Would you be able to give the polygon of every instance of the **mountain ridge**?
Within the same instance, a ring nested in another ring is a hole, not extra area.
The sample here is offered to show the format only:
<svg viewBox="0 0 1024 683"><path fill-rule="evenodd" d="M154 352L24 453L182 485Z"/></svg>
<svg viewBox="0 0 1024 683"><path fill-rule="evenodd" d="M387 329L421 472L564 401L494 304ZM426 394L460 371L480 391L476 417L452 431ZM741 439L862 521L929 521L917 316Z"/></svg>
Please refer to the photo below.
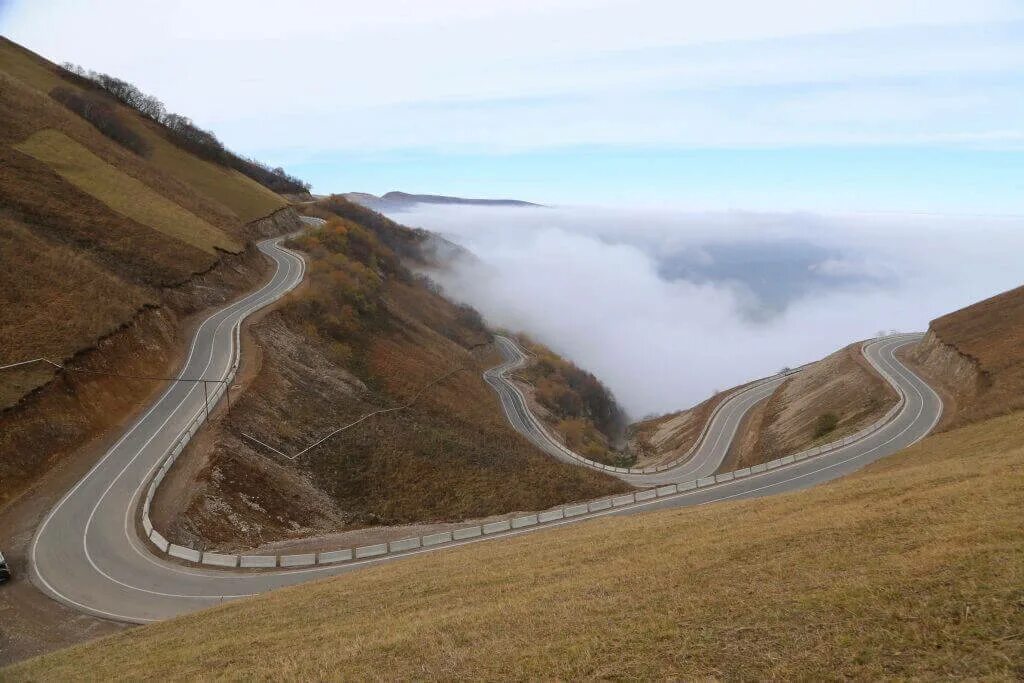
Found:
<svg viewBox="0 0 1024 683"><path fill-rule="evenodd" d="M390 191L379 196L370 193L356 192L350 192L343 195L348 200L378 211L401 211L408 210L419 204L465 206L478 206L516 208L543 208L545 205L516 199L508 199L468 198L444 195L407 193L400 191Z"/></svg>

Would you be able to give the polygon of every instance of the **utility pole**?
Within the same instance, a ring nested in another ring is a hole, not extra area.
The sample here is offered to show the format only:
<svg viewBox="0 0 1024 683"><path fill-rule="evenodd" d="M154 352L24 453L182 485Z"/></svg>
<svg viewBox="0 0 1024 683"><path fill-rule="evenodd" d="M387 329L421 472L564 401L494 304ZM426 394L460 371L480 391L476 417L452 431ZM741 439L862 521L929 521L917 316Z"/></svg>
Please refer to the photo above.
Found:
<svg viewBox="0 0 1024 683"><path fill-rule="evenodd" d="M204 394L204 398L206 411L206 418L208 422L210 416L208 397L207 380L203 379Z"/></svg>

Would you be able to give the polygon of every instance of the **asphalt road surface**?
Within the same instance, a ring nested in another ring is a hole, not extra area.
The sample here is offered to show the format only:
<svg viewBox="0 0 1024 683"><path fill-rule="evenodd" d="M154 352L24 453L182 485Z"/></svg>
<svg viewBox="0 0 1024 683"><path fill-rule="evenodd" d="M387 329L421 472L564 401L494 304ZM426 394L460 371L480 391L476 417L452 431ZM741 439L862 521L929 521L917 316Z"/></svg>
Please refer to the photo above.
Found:
<svg viewBox="0 0 1024 683"><path fill-rule="evenodd" d="M496 539L612 514L622 514L793 490L832 479L894 452L927 435L941 414L941 402L934 392L891 354L897 347L915 341L911 336L877 342L870 358L886 369L907 399L902 411L884 428L865 440L819 457L735 481L538 526L374 559L296 569L226 570L187 565L156 555L138 530L140 503L147 483L182 430L204 405L202 383L176 381L44 518L30 546L31 577L34 584L53 598L92 615L121 621L145 623L212 606L220 602L421 553L442 551L455 545ZM224 377L239 349L238 329L245 316L279 298L301 281L305 269L302 257L280 246L283 237L261 242L258 247L278 265L272 280L259 290L211 315L197 330L181 378L218 380ZM744 412L771 389L770 382L720 412L709 427L691 463L681 465L677 472L659 473L675 479L690 478L716 467ZM510 422L532 440L546 440L529 426L529 415L513 409L509 414Z"/></svg>

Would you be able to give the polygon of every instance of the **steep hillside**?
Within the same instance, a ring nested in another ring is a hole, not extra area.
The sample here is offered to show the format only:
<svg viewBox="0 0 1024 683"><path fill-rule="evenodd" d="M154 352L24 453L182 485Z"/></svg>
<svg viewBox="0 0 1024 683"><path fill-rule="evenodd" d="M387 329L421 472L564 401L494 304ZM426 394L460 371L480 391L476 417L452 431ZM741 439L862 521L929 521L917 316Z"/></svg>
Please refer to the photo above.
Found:
<svg viewBox="0 0 1024 683"><path fill-rule="evenodd" d="M635 459L623 449L627 418L611 393L596 377L562 358L543 345L520 334L518 342L531 356L530 362L512 375L532 402L534 411L569 448L592 460L618 466L631 466Z"/></svg>
<svg viewBox="0 0 1024 683"><path fill-rule="evenodd" d="M0 507L61 459L125 415L158 386L154 381L130 380L72 370L154 377L170 374L185 337L188 317L209 306L225 301L262 280L267 266L251 245L252 236L297 229L298 217L281 197L243 175L208 162L169 142L156 124L74 75L5 39L0 39L0 253L4 266L0 276L0 366L43 357L68 366L63 372L48 364L32 364L0 372Z"/></svg>
<svg viewBox="0 0 1024 683"><path fill-rule="evenodd" d="M716 392L712 397L691 408L655 417L647 418L630 426L628 432L628 449L636 458L635 467L645 467L674 461L684 456L696 443L716 407L728 396L729 392Z"/></svg>
<svg viewBox="0 0 1024 683"><path fill-rule="evenodd" d="M719 471L728 471L754 465L838 439L855 432L879 418L898 401L898 396L888 383L873 370L861 354L861 343L856 343L805 367L778 387L770 397L753 408L741 424L729 453ZM681 457L692 447L717 405L741 386L718 394L690 409L642 421L630 427L630 448L644 465L663 463Z"/></svg>
<svg viewBox="0 0 1024 683"><path fill-rule="evenodd" d="M939 318L931 322L925 338L908 357L931 380L945 389L946 412L945 427L963 424L1024 407L1024 287L1019 287Z"/></svg>
<svg viewBox="0 0 1024 683"><path fill-rule="evenodd" d="M672 679L785 680L972 679L1017 680L1024 676L1024 563L1024 498L1024 414L1016 413L928 439L857 474L817 488L782 496L604 519L561 529L434 553L242 601L121 634L14 666L0 675L10 681L109 678L180 680L226 674L237 678L316 679Z"/></svg>
<svg viewBox="0 0 1024 683"><path fill-rule="evenodd" d="M587 498L627 488L618 480L551 460L510 429L493 392L481 378L482 370L493 364L489 335L474 310L447 302L426 280L412 274L406 264L428 258L417 249L426 233L409 230L340 198L332 198L309 210L329 220L324 227L290 243L308 256L308 285L251 328L263 356L250 387L208 438L209 444L190 449L156 502L156 525L181 542L232 551L318 534L333 534L378 525L445 522L546 507L562 501ZM352 425L295 459L288 459L344 425Z"/></svg>

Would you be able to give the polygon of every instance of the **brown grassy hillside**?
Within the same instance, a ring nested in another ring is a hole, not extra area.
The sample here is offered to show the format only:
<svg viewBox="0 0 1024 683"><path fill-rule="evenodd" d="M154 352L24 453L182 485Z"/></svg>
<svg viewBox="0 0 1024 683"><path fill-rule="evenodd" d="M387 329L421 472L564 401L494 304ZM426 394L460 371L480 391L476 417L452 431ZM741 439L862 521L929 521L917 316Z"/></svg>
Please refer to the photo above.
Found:
<svg viewBox="0 0 1024 683"><path fill-rule="evenodd" d="M102 109L149 142L149 152L140 155L49 94L56 88L75 91L77 81L57 66L0 37L0 253L4 267L0 275L0 366L42 356L77 367L141 374L168 374L173 368L173 347L183 341L183 322L191 313L250 288L264 276L265 262L247 245L254 226L246 222L285 206L287 202L236 172L226 172L177 148L165 154L168 144L135 111L109 100ZM55 374L53 368L40 365L0 374L0 505L153 390L153 385ZM283 213L264 223L286 229L298 222Z"/></svg>
<svg viewBox="0 0 1024 683"><path fill-rule="evenodd" d="M618 466L631 466L636 459L623 450L626 421L625 415L608 388L590 373L583 370L536 341L520 335L518 342L530 355L530 363L515 372L513 376L533 402L535 411L569 448L592 460Z"/></svg>
<svg viewBox="0 0 1024 683"><path fill-rule="evenodd" d="M222 677L304 680L325 678L451 680L557 679L788 680L969 679L1020 680L1024 675L1024 526L1024 414L1017 413L931 438L844 479L806 491L776 497L618 517L426 555L218 607L31 660L1 673L8 680L127 678L173 680Z"/></svg>
<svg viewBox="0 0 1024 683"><path fill-rule="evenodd" d="M252 328L262 351L262 363L253 383L216 432L208 459L199 450L186 456L203 460L187 500L157 502L168 510L156 516L175 539L221 548L247 548L278 540L366 527L428 521L452 521L518 510L541 509L563 501L587 498L624 489L625 485L604 475L552 461L510 429L493 392L480 375L488 365L479 355L491 338L474 311L448 302L406 268L388 243L414 245L415 235L390 222L366 225L339 216L325 206L359 217L336 201L313 211L332 218L326 226L291 243L309 256L308 285ZM250 435L288 454L296 453L326 434L373 411L411 404L408 408L374 417L340 434L293 462L246 439Z"/></svg>
<svg viewBox="0 0 1024 683"><path fill-rule="evenodd" d="M943 422L947 425L963 424L1024 407L1024 287L1019 287L931 321L928 333L911 358L917 361L921 370L946 389L948 421Z"/></svg>

